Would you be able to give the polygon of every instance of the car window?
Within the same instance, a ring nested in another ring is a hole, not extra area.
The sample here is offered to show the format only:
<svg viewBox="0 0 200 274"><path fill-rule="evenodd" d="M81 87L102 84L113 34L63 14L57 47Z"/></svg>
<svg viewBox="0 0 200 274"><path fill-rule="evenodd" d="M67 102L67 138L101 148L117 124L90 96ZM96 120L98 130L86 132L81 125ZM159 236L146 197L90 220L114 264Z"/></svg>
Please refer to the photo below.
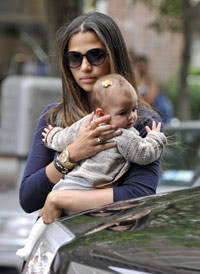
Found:
<svg viewBox="0 0 200 274"><path fill-rule="evenodd" d="M200 130L196 129L172 129L167 131L166 132L166 136L167 135L171 143L163 152L161 170L160 185L164 184L182 186L190 186L194 181L194 177L199 174L200 152Z"/></svg>

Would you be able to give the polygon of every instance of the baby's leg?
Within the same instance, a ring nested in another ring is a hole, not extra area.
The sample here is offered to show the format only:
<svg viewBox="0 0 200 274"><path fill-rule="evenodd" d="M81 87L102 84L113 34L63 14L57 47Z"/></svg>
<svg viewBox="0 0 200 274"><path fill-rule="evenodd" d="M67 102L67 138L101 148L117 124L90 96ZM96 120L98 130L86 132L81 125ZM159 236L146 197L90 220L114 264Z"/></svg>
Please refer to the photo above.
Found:
<svg viewBox="0 0 200 274"><path fill-rule="evenodd" d="M43 233L47 226L48 225L44 224L43 219L41 216L34 225L31 231L27 240L27 241L26 245L22 248L17 250L16 255L22 259L25 260L28 258L36 242L42 233Z"/></svg>

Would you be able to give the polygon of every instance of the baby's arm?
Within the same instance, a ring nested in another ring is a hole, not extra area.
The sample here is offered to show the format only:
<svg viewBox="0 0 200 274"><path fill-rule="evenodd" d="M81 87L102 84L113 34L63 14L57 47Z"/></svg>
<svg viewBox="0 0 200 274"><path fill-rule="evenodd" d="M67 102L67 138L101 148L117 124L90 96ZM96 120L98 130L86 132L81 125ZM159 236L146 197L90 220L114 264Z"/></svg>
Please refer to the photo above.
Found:
<svg viewBox="0 0 200 274"><path fill-rule="evenodd" d="M59 152L63 151L69 144L73 143L77 136L81 126L85 120L87 116L81 119L73 124L69 127L64 128L64 129L60 127L53 127L50 125L46 128L44 130L42 134L44 138L43 139L44 144L47 146L47 147Z"/></svg>
<svg viewBox="0 0 200 274"><path fill-rule="evenodd" d="M58 127L53 127L50 125L49 124L47 128L44 128L44 130L42 133L43 138L42 140L45 146L59 152L63 151L63 150L69 143L69 139L70 139L67 133L68 132L68 128L62 129L64 128Z"/></svg>
<svg viewBox="0 0 200 274"><path fill-rule="evenodd" d="M158 123L157 127L155 121L154 120L152 123L152 130L148 127L146 127L147 133L148 133L146 137L144 138L140 137L138 132L137 130L133 128L128 130L126 129L122 129L122 134L116 138L118 148L120 152L124 157L127 161L142 165L146 165L149 164L159 158L163 149L167 143L167 139L164 133L160 132L161 127L161 123Z"/></svg>

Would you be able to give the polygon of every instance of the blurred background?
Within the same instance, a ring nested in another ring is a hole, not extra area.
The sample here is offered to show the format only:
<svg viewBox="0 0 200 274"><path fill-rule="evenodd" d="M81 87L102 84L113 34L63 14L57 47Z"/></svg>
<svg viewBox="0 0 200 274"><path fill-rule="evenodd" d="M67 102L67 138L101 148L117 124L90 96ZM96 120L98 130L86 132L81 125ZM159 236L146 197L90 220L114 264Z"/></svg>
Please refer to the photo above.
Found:
<svg viewBox="0 0 200 274"><path fill-rule="evenodd" d="M123 34L129 50L135 55L145 55L149 60L151 73L158 83L159 87L159 91L168 97L172 104L174 116L181 120L199 119L199 108L200 100L198 100L200 93L199 89L200 67L200 18L199 14L200 6L199 0L139 0L73 0L75 1L61 0L57 1L51 0L0 0L0 82L9 75L26 75L59 76L58 61L58 53L56 50L56 32L65 22L69 22L79 14L92 10L96 10L107 14L113 18L119 26Z"/></svg>
<svg viewBox="0 0 200 274"><path fill-rule="evenodd" d="M36 216L35 214L32 219L21 210L18 201L18 189L26 160L30 147L34 128L44 106L52 102L59 101L61 94L60 72L58 66L58 54L56 40L56 34L58 29L78 15L84 12L97 11L107 14L114 19L120 28L125 40L135 72L139 92L160 114L165 126L178 124L183 121L200 120L200 0L78 0L0 0L0 7L0 191L0 223L1 229L0 242L0 273L15 273L21 268L21 263L15 256L16 249L23 245ZM152 86L153 97L145 97L145 90L148 86ZM195 133L194 151L199 143L200 135ZM199 147L196 151L196 170L200 157ZM195 132L199 132L200 122L195 128ZM192 135L188 134L188 141L190 145ZM191 170L192 166L181 168ZM1 227L4 223L4 231ZM22 215L24 219L19 219Z"/></svg>

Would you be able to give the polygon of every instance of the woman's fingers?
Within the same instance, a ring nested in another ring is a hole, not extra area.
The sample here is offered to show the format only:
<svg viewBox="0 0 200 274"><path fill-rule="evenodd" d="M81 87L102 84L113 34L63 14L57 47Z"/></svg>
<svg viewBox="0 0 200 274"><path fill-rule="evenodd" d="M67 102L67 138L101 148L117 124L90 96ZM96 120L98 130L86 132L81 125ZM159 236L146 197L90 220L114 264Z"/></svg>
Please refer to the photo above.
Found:
<svg viewBox="0 0 200 274"><path fill-rule="evenodd" d="M89 138L91 140L93 144L98 143L100 143L99 139L96 138L100 137L102 141L105 141L118 135L121 134L121 131L116 130L116 126L114 125L107 124L106 121L108 121L110 119L110 115L106 115L99 118L96 118L93 122L93 112L86 120L83 124L79 132L78 137L85 136L89 142Z"/></svg>
<svg viewBox="0 0 200 274"><path fill-rule="evenodd" d="M102 130L103 134L101 134L101 132L98 132L98 134L96 138L95 139L95 140L97 144L101 144L110 139L114 137L118 136L123 132L119 129L112 131L106 130L110 132L106 133L105 130L103 132ZM99 140L100 138L100 142Z"/></svg>
<svg viewBox="0 0 200 274"><path fill-rule="evenodd" d="M104 115L104 116L97 118L96 119L92 121L91 125L91 129L95 129L96 128L101 124L103 124L109 122L111 117L109 116L111 115ZM116 128L114 125L113 128L115 127Z"/></svg>
<svg viewBox="0 0 200 274"><path fill-rule="evenodd" d="M110 141L108 140L121 134L121 130L117 129L115 125L111 125L107 123L110 119L110 115L106 115L99 118L94 119L94 113L92 113L86 120L83 124L80 129L76 140L68 146L71 162L78 162L89 157L93 156L97 153L103 150L116 146L116 142Z"/></svg>
<svg viewBox="0 0 200 274"><path fill-rule="evenodd" d="M96 153L97 153L104 150L111 148L116 146L116 142L107 142L105 143L101 143L97 145L96 145L95 149Z"/></svg>
<svg viewBox="0 0 200 274"><path fill-rule="evenodd" d="M84 126L90 126L93 120L94 116L94 110L89 116L84 123Z"/></svg>
<svg viewBox="0 0 200 274"><path fill-rule="evenodd" d="M114 125L107 124L105 125L101 125L97 127L96 127L94 132L96 136L100 135L107 134L109 131L114 132L115 129L116 131L116 126Z"/></svg>

